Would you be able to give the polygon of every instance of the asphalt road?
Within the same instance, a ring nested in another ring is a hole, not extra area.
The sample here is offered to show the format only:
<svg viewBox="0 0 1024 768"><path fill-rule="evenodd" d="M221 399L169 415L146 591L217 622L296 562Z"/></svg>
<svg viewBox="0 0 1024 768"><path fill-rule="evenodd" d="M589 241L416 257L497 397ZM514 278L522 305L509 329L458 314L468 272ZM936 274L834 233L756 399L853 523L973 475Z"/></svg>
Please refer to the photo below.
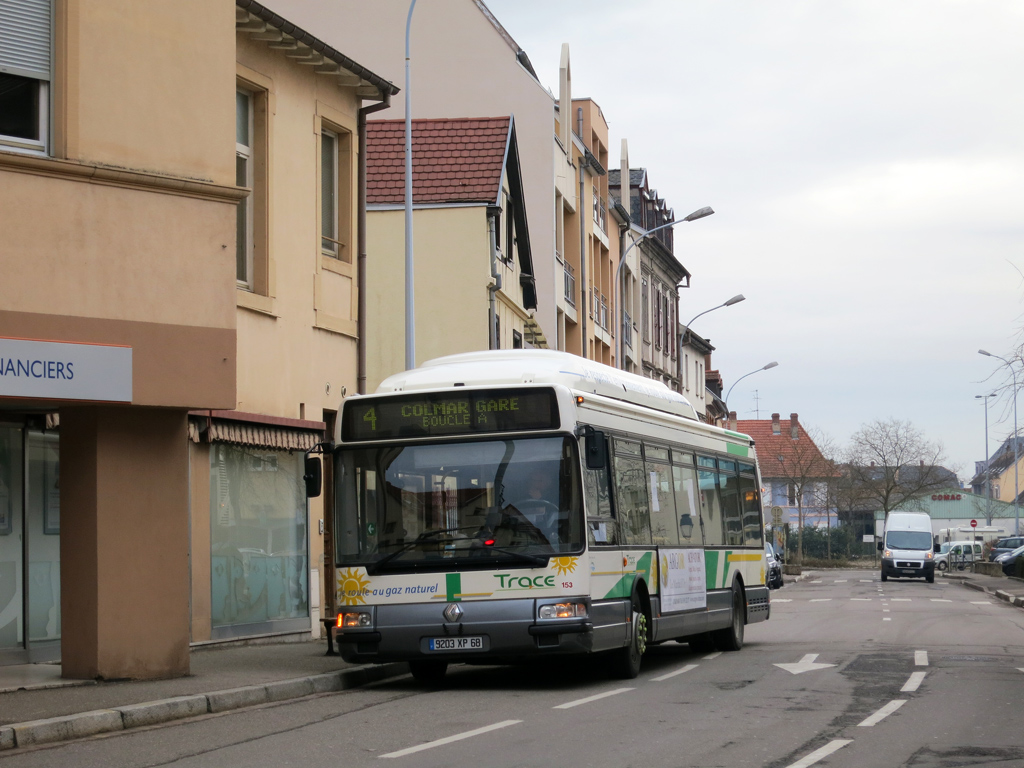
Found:
<svg viewBox="0 0 1024 768"><path fill-rule="evenodd" d="M759 766L923 767L1024 766L1024 611L944 580L879 582L876 571L832 572L773 592L771 620L747 628L746 646L740 653L695 654L685 645L669 643L651 649L637 680L611 679L595 661L528 668L454 667L443 690L425 692L406 676L360 690L320 696L0 756L0 768L39 766L180 766L184 768L246 766L503 766L644 766Z"/></svg>

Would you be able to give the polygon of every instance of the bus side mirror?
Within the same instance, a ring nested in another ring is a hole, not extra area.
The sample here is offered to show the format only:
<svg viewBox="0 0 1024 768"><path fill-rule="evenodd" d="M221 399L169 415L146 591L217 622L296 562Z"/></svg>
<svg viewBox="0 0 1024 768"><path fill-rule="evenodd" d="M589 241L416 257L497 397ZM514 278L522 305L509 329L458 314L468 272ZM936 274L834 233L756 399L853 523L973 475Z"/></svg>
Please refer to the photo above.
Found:
<svg viewBox="0 0 1024 768"><path fill-rule="evenodd" d="M304 463L304 478L306 494L308 498L314 498L320 496L322 483L322 466L320 458L316 456L306 455Z"/></svg>
<svg viewBox="0 0 1024 768"><path fill-rule="evenodd" d="M606 437L604 431L587 429L585 440L586 468L595 470L604 468L606 464Z"/></svg>

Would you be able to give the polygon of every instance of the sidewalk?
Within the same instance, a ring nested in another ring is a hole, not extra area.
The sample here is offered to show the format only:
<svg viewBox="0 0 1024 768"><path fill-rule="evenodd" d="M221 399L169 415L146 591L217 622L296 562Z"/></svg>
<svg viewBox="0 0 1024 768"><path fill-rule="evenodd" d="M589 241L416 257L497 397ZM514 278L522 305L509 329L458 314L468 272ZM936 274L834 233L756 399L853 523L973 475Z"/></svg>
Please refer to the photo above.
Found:
<svg viewBox="0 0 1024 768"><path fill-rule="evenodd" d="M959 573L953 574L945 573L941 576L951 582L959 581L969 588L987 593L1018 607L1024 608L1024 580L999 576L990 576L972 573Z"/></svg>
<svg viewBox="0 0 1024 768"><path fill-rule="evenodd" d="M192 649L189 677L152 681L95 682L61 680L59 665L42 664L0 667L0 750L57 741L199 715L365 685L370 682L407 673L406 664L349 665L338 656L326 656L326 641L234 646L214 646Z"/></svg>

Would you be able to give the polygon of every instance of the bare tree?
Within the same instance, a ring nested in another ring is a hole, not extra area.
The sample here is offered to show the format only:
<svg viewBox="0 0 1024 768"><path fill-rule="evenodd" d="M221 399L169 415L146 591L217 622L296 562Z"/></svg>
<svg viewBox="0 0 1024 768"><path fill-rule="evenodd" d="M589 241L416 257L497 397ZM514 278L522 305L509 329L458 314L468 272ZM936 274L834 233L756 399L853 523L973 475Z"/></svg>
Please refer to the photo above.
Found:
<svg viewBox="0 0 1024 768"><path fill-rule="evenodd" d="M771 475L784 479L789 484L797 509L797 564L803 564L803 534L806 510L824 508L828 517L832 500L829 488L838 474L834 460L829 456L834 453L833 441L828 436L816 429L809 430L799 427L795 436L791 435L785 453L779 453L776 457L768 456L762 458L762 464L773 461L777 463Z"/></svg>
<svg viewBox="0 0 1024 768"><path fill-rule="evenodd" d="M847 458L849 492L861 508L867 505L884 511L886 519L893 509L918 497L956 482L956 475L941 465L947 460L942 445L930 442L911 422L891 418L887 420L879 419L863 425L851 438Z"/></svg>

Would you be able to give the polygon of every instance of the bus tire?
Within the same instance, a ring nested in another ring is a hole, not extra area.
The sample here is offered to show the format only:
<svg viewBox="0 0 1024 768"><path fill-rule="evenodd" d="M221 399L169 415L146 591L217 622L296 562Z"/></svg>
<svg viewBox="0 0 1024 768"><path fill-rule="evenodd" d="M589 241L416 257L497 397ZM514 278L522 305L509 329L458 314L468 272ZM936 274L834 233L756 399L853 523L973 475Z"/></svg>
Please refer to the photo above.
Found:
<svg viewBox="0 0 1024 768"><path fill-rule="evenodd" d="M630 639L628 645L614 652L616 656L616 671L618 676L624 679L633 679L637 677L640 670L642 658L647 646L648 620L638 595L634 591L631 601Z"/></svg>
<svg viewBox="0 0 1024 768"><path fill-rule="evenodd" d="M410 671L413 677L418 683L429 686L434 687L438 686L442 684L445 676L448 664L443 661L427 660L421 661L409 661Z"/></svg>
<svg viewBox="0 0 1024 768"><path fill-rule="evenodd" d="M738 651L742 648L744 637L745 614L742 594L739 589L734 589L732 596L731 621L728 627L713 632L714 643L719 651Z"/></svg>

